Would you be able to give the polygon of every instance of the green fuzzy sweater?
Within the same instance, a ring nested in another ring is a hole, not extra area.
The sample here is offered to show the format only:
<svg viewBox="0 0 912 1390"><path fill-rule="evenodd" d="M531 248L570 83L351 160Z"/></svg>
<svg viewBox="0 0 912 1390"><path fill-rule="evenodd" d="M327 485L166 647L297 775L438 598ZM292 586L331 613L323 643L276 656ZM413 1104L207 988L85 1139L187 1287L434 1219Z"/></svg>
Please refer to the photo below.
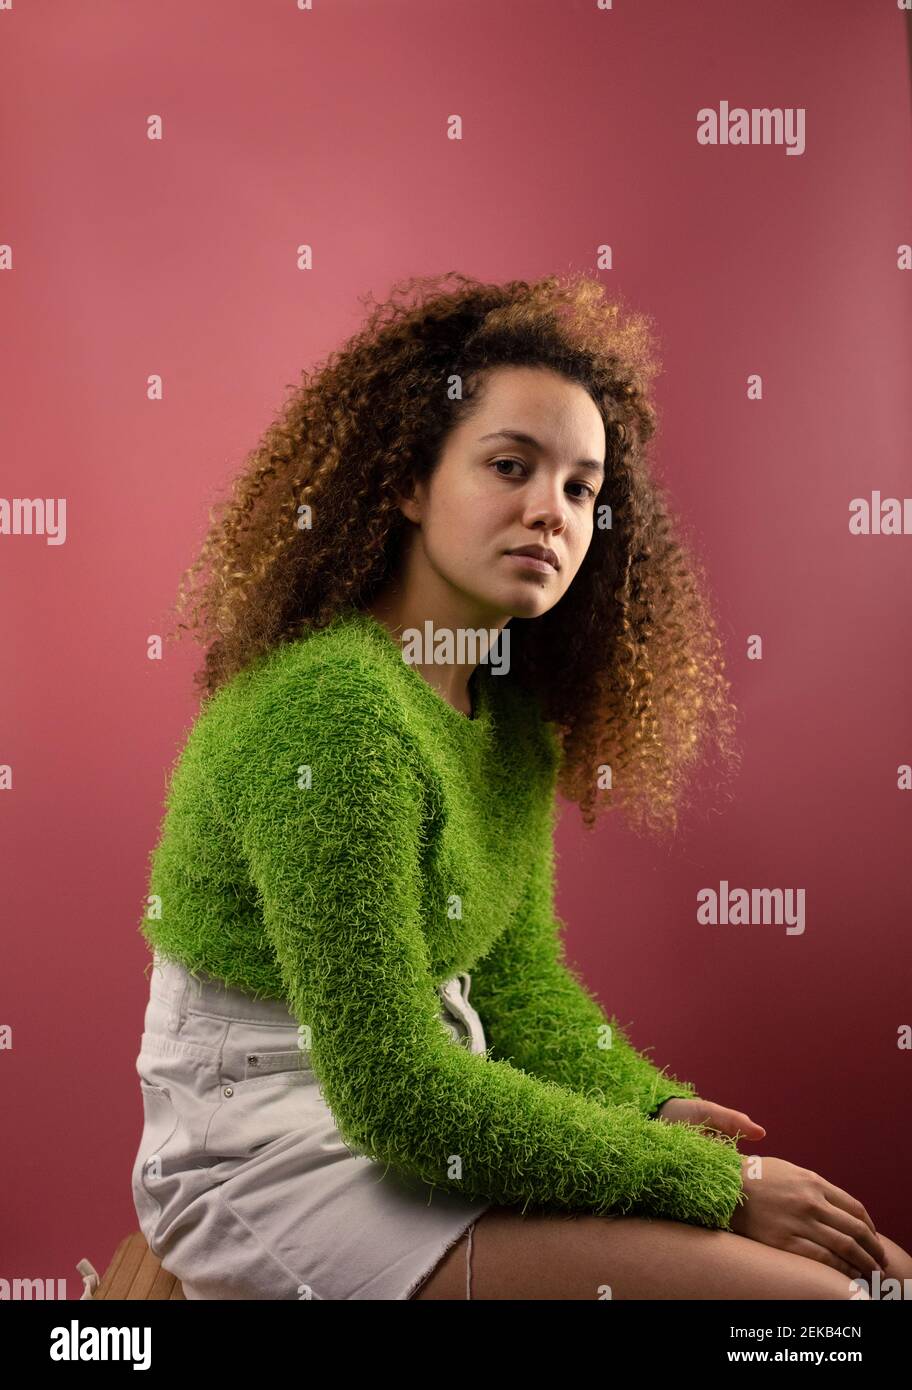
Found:
<svg viewBox="0 0 912 1390"><path fill-rule="evenodd" d="M741 1195L741 1158L733 1140L648 1118L664 1099L696 1095L694 1087L663 1074L634 1047L567 965L553 903L558 740L532 695L485 666L477 669L475 718L458 713L403 657L397 641L373 616L349 605L326 628L263 655L206 701L170 776L163 827L151 857L150 904L140 930L157 952L260 998L282 998L310 1032L310 1062L344 1141L354 1150L434 1186L499 1203L601 1213L649 1215L726 1228ZM485 1028L488 1053L475 1055L454 1041L441 1022L437 985L466 970L472 975L471 1000Z"/></svg>

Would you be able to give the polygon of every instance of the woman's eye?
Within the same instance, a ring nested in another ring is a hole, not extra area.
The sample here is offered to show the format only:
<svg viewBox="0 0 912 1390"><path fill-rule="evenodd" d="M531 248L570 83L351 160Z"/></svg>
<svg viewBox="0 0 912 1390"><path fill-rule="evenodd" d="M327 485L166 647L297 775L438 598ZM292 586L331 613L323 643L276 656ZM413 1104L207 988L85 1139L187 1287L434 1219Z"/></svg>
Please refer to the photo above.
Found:
<svg viewBox="0 0 912 1390"><path fill-rule="evenodd" d="M595 490L585 483L577 482L569 486L583 489L582 495L578 495L573 499L581 502L586 500L587 497L595 498L596 494ZM497 468L499 464L515 465L521 468L525 466L520 461L510 458L504 457L493 460L490 467ZM510 475L500 472L499 476L505 477Z"/></svg>

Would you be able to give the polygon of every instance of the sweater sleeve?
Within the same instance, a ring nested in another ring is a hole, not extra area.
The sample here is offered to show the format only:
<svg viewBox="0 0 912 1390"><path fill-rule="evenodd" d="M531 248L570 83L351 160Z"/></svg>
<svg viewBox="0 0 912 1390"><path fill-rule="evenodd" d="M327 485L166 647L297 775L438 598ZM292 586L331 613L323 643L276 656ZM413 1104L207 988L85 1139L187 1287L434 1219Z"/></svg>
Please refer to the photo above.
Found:
<svg viewBox="0 0 912 1390"><path fill-rule="evenodd" d="M634 1047L614 1016L608 1016L566 961L559 920L554 911L554 868L553 827L549 825L535 852L525 893L511 924L472 972L472 1003L481 1018L494 1055L539 1078L551 1080L603 1104L632 1103L645 1116L651 1116L667 1098L697 1096L696 1087L664 1073Z"/></svg>
<svg viewBox="0 0 912 1390"><path fill-rule="evenodd" d="M727 1225L741 1195L741 1159L734 1142L681 1124L651 1124L633 1105L607 1106L454 1043L444 1026L422 925L424 913L435 909L422 898L424 780L407 731L350 681L337 694L323 681L318 702L305 690L289 685L286 699L260 714L256 738L240 758L231 800L242 846L259 899L264 927L276 955L290 1006L301 1024L310 1026L310 1063L347 1146L428 1185L503 1204L542 1205L601 1213L651 1214L714 1227Z"/></svg>

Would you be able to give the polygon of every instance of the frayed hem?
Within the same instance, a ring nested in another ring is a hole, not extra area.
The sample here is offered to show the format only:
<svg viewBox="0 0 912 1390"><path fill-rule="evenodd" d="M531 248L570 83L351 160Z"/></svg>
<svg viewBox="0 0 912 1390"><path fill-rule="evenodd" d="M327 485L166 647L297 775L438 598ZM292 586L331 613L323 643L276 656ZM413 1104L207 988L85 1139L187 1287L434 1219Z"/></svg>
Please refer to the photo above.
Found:
<svg viewBox="0 0 912 1390"><path fill-rule="evenodd" d="M402 1296L403 1301L412 1299L424 1283L429 1279L445 1257L468 1233L466 1271L466 1299L471 1299L471 1260L473 1248L474 1225L490 1207L487 1207L467 1219L466 1223L456 1234L451 1236L429 1263L427 1268L413 1279Z"/></svg>

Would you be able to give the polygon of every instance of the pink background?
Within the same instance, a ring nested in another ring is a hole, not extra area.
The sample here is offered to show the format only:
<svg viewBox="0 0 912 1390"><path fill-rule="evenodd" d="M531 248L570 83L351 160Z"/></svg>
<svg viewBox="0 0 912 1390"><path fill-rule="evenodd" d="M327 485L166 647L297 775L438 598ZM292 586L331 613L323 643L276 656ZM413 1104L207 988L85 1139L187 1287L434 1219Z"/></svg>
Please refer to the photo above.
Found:
<svg viewBox="0 0 912 1390"><path fill-rule="evenodd" d="M166 631L180 575L196 553L209 512L294 380L361 323L359 297L407 275L457 269L490 281L592 267L603 242L615 257L600 279L654 318L660 335L658 467L707 562L742 724L745 765L729 799L689 817L669 844L639 840L614 819L587 837L572 805L558 830L559 898L572 960L654 1061L767 1126L768 1140L748 1148L810 1166L866 1203L878 1229L909 1248L910 1052L897 1049L897 1028L910 1022L910 794L897 790L897 766L912 761L911 536L850 536L848 503L858 495L910 496L912 277L897 269L897 247L912 240L909 67L904 16L890 0L773 0L761 6L657 0L601 12L593 0L360 3L224 3L64 6L43 2L0 14L5 122L0 242L13 246L14 269L1 275L4 497L66 497L67 543L49 547L42 536L0 536L3 591L0 762L13 766L13 788L0 796L3 850L0 1022L13 1026L14 1048L0 1054L0 1277L65 1278L79 1297L78 1258L103 1271L121 1237L137 1227L128 1181L142 1123L136 1059L148 986L139 923L168 771L197 712L190 679L199 654L186 642L149 662L147 636ZM803 937L774 926L697 926L696 892L723 879L741 887L805 887L808 923ZM720 104L806 108L806 148L697 145L696 112ZM164 401L145 399L150 373L164 374ZM147 115L163 116L164 140L146 140ZM746 378L762 373L764 400L747 400ZM748 635L763 636L763 661L746 660ZM295 249L314 247L313 270L296 269ZM445 138L451 114L463 116L463 140Z"/></svg>

